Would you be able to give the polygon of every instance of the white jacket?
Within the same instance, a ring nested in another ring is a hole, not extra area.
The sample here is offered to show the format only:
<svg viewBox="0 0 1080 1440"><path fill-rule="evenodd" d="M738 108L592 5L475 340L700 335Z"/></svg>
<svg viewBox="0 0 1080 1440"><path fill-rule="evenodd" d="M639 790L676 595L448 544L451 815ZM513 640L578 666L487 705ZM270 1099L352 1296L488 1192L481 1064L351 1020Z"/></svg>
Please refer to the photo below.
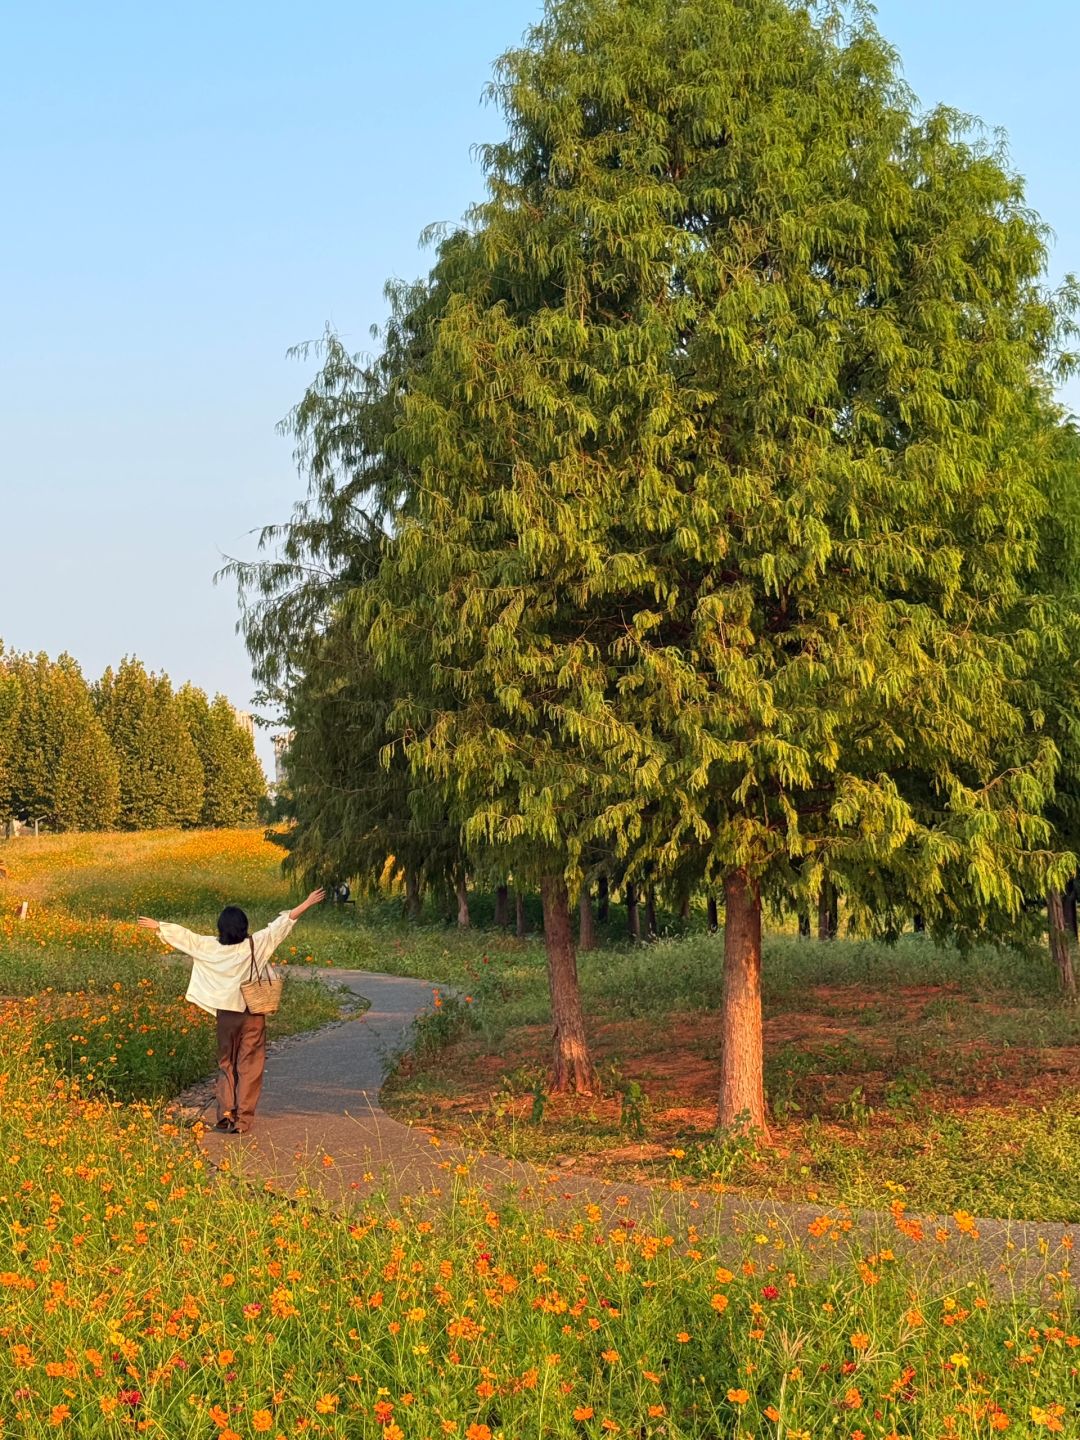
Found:
<svg viewBox="0 0 1080 1440"><path fill-rule="evenodd" d="M247 938L238 944L224 945L216 937L197 935L179 925L162 922L158 928L159 935L171 947L191 957L194 962L186 1000L213 1014L219 1010L242 1011L246 1009L240 987L249 977L251 969L251 946ZM268 961L276 949L289 934L296 923L286 911L252 936L257 973L261 975L269 970Z"/></svg>

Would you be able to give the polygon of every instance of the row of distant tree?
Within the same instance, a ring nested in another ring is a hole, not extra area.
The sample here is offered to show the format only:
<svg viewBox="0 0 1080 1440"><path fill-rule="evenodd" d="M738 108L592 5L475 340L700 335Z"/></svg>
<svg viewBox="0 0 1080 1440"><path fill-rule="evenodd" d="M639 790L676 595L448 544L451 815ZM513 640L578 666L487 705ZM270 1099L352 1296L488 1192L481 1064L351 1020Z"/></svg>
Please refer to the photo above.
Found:
<svg viewBox="0 0 1080 1440"><path fill-rule="evenodd" d="M251 738L224 695L212 699L189 683L175 691L167 675L151 673L137 659L125 659L115 671L110 667L96 683L89 683L73 658L0 652L0 816L28 817L60 830L146 829L170 826L227 825L255 819L267 786Z"/></svg>

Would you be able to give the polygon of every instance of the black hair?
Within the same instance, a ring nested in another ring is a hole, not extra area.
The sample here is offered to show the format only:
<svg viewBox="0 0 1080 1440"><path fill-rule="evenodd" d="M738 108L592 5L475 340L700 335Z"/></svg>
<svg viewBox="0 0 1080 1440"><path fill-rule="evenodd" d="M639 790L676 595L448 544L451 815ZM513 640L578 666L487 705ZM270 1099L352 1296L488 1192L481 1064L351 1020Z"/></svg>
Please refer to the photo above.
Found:
<svg viewBox="0 0 1080 1440"><path fill-rule="evenodd" d="M229 945L241 943L248 938L248 920L244 911L235 905L228 905L221 913L218 918L217 925L219 942L224 945Z"/></svg>

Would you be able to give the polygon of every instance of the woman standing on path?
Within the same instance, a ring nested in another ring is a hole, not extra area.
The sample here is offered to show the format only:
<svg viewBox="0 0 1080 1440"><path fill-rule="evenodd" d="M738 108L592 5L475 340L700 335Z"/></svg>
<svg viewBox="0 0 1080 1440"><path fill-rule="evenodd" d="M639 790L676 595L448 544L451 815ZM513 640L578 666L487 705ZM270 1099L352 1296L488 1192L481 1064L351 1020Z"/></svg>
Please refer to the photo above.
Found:
<svg viewBox="0 0 1080 1440"><path fill-rule="evenodd" d="M266 1016L248 1011L240 987L253 973L269 972L269 960L303 913L326 897L324 889L313 891L298 907L282 913L266 927L249 936L247 915L237 906L227 906L217 919L218 937L196 935L182 926L139 916L138 925L157 932L167 945L191 957L194 962L186 999L216 1017L218 1065L216 1131L242 1135L250 1130L262 1085L266 1051Z"/></svg>

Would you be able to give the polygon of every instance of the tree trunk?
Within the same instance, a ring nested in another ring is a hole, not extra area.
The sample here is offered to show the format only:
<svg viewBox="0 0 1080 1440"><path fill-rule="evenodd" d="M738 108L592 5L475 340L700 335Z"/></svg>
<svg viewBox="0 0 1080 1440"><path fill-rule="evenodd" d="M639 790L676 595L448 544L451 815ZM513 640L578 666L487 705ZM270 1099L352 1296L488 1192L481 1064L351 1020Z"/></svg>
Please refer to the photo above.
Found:
<svg viewBox="0 0 1080 1440"><path fill-rule="evenodd" d="M509 894L507 885L498 885L496 892L494 920L496 927L505 928L509 925Z"/></svg>
<svg viewBox="0 0 1080 1440"><path fill-rule="evenodd" d="M579 988L567 889L562 876L550 875L542 879L541 892L553 1030L553 1051L550 1085L552 1093L592 1094L596 1088L596 1076L588 1051Z"/></svg>
<svg viewBox="0 0 1080 1440"><path fill-rule="evenodd" d="M763 1049L761 987L761 906L759 886L743 870L731 871L725 878L724 978L721 1020L721 1078L718 1120L722 1127L741 1125L767 1134L763 1079Z"/></svg>
<svg viewBox="0 0 1080 1440"><path fill-rule="evenodd" d="M640 940L641 934L637 887L632 883L627 883L625 887L625 898L627 913L628 934L632 939Z"/></svg>
<svg viewBox="0 0 1080 1440"><path fill-rule="evenodd" d="M719 928L718 906L715 897L710 895L707 902L708 930L711 933L716 933Z"/></svg>
<svg viewBox="0 0 1080 1440"><path fill-rule="evenodd" d="M419 920L422 910L420 879L418 871L408 866L405 873L406 896L405 901L405 910L406 918L412 921Z"/></svg>
<svg viewBox="0 0 1080 1440"><path fill-rule="evenodd" d="M457 924L459 928L469 928L471 923L469 911L467 881L463 875L456 881L457 913Z"/></svg>
<svg viewBox="0 0 1080 1440"><path fill-rule="evenodd" d="M691 900L689 894L685 894L680 898L679 915L680 920L684 923L688 923L691 918Z"/></svg>
<svg viewBox="0 0 1080 1440"><path fill-rule="evenodd" d="M1077 877L1073 877L1069 882L1063 894L1063 903L1065 923L1074 938L1080 938L1078 930L1077 895Z"/></svg>
<svg viewBox="0 0 1080 1440"><path fill-rule="evenodd" d="M838 927L837 893L832 883L825 881L819 897L818 940L827 941L835 939Z"/></svg>
<svg viewBox="0 0 1080 1440"><path fill-rule="evenodd" d="M524 938L526 934L526 917L525 912L524 897L520 889L515 889L515 906L516 934L518 938Z"/></svg>
<svg viewBox="0 0 1080 1440"><path fill-rule="evenodd" d="M913 917L913 931L918 934L925 933L925 918L921 912L916 912Z"/></svg>
<svg viewBox="0 0 1080 1440"><path fill-rule="evenodd" d="M646 895L646 935L649 940L655 940L658 934L655 892L654 888L650 887Z"/></svg>
<svg viewBox="0 0 1080 1440"><path fill-rule="evenodd" d="M798 911L798 933L801 938L809 938L811 935L811 928L810 915L808 910L800 907Z"/></svg>
<svg viewBox="0 0 1080 1440"><path fill-rule="evenodd" d="M578 948L580 952L593 951L596 947L596 938L594 920L589 886L583 883L579 903L579 935Z"/></svg>
<svg viewBox="0 0 1080 1440"><path fill-rule="evenodd" d="M1051 954L1058 973L1060 989L1069 1001L1075 1002L1077 998L1076 968L1074 962L1075 940L1067 923L1062 892L1055 890L1047 895L1048 930Z"/></svg>
<svg viewBox="0 0 1080 1440"><path fill-rule="evenodd" d="M601 875L598 884L598 897L597 918L599 923L606 924L609 916L609 882L606 875Z"/></svg>

